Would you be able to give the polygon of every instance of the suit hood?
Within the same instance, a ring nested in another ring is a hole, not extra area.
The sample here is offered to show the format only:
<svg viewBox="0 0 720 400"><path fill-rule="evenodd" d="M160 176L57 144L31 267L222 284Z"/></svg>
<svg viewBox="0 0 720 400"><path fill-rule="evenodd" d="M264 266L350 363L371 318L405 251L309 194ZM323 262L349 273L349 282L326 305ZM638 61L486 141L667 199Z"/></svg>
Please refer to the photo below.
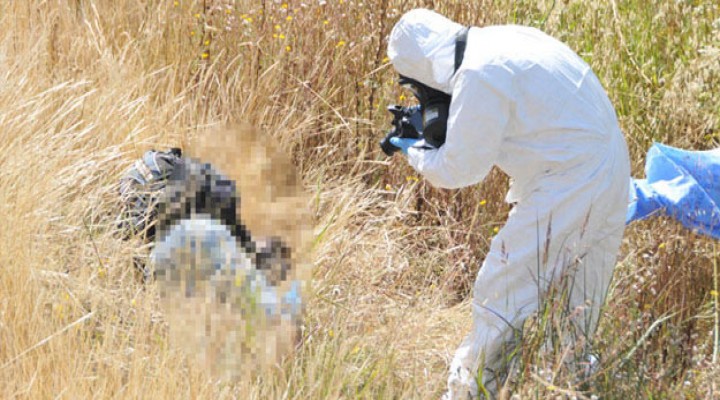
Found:
<svg viewBox="0 0 720 400"><path fill-rule="evenodd" d="M404 14L394 27L390 35L388 47L388 56L396 70L400 74L416 80L435 89L451 94L451 88L450 81L454 73L455 42L458 34L464 27L435 12L424 9L417 9Z"/></svg>

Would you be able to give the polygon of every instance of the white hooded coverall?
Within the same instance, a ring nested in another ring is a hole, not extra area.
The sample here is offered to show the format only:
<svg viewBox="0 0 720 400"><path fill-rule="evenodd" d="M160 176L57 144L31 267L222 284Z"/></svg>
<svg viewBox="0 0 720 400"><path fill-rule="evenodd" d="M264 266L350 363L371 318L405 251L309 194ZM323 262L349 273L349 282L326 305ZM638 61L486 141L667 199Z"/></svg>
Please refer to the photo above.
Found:
<svg viewBox="0 0 720 400"><path fill-rule="evenodd" d="M628 198L629 166L628 152L614 109L598 79L587 64L567 46L536 29L518 26L495 26L470 29L463 61L458 70L454 71L456 37L464 27L430 10L413 10L403 16L391 32L387 54L398 73L451 95L446 143L438 149L409 148L408 162L433 185L442 188L458 188L480 183L494 164L511 177L512 183L506 200L515 204L506 224L494 238L475 282L472 302L473 328L457 351L450 367L449 394L454 399L477 395L477 370L481 363L488 369L501 355L501 346L539 306L540 294L565 273L574 279L569 291L571 308L581 306L585 336L592 336L611 278L624 229Z"/></svg>

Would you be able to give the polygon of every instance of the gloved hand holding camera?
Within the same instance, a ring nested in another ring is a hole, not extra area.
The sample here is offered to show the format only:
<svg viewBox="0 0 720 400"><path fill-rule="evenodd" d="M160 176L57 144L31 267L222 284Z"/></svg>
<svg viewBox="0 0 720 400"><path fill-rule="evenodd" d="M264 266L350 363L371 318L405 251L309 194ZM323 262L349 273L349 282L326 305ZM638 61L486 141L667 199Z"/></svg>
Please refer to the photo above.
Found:
<svg viewBox="0 0 720 400"><path fill-rule="evenodd" d="M386 155L391 156L400 149L406 155L409 147L424 139L425 143L432 148L439 148L445 141L448 115L451 97L447 94L434 89L407 77L401 76L399 82L402 86L408 86L418 100L420 104L415 106L405 107L394 105L388 106L388 111L393 114L393 128L379 144Z"/></svg>
<svg viewBox="0 0 720 400"><path fill-rule="evenodd" d="M390 139L390 143L397 148L402 151L403 154L408 155L408 149L414 146L423 139L408 138L392 137Z"/></svg>

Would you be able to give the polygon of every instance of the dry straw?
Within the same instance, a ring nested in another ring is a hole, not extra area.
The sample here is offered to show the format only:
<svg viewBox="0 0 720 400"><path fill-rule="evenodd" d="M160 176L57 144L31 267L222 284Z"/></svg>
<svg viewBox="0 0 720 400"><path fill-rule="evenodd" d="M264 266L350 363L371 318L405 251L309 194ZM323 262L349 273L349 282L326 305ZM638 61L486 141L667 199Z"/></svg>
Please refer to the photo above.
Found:
<svg viewBox="0 0 720 400"><path fill-rule="evenodd" d="M502 201L508 183L498 170L481 186L457 191L433 190L400 160L384 158L377 145L390 119L383 109L402 95L385 57L385 37L403 11L418 6L431 7L464 24L520 23L539 27L566 42L591 64L610 94L629 144L635 174L642 174L643 154L653 140L697 150L718 147L720 8L716 1L481 1L465 2L409 1L253 1L187 0L163 1L97 0L57 1L0 1L0 294L0 398L437 398L442 393L448 360L470 323L469 289L496 227L501 227L509 208ZM132 267L133 256L148 251L137 242L119 241L114 226L117 199L115 183L125 167L148 148L186 147L204 130L240 121L254 125L261 138L289 154L311 203L313 286L301 344L293 355L250 383L217 385L209 374L168 343L165 321L152 288L138 283ZM523 398L553 396L619 398L715 398L719 392L716 252L711 241L687 232L668 219L658 218L629 227L595 348L601 357L598 369L581 383L563 367L560 356L528 347L522 350L525 363L508 387Z"/></svg>

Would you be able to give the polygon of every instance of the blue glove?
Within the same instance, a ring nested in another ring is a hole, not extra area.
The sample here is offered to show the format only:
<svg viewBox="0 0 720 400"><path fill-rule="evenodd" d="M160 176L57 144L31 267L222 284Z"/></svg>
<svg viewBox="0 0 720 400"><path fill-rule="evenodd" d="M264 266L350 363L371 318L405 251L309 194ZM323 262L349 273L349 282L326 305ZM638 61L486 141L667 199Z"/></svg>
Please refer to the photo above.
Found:
<svg viewBox="0 0 720 400"><path fill-rule="evenodd" d="M391 144L398 148L406 155L408 154L408 149L414 145L422 139L406 138L393 137L389 140Z"/></svg>

